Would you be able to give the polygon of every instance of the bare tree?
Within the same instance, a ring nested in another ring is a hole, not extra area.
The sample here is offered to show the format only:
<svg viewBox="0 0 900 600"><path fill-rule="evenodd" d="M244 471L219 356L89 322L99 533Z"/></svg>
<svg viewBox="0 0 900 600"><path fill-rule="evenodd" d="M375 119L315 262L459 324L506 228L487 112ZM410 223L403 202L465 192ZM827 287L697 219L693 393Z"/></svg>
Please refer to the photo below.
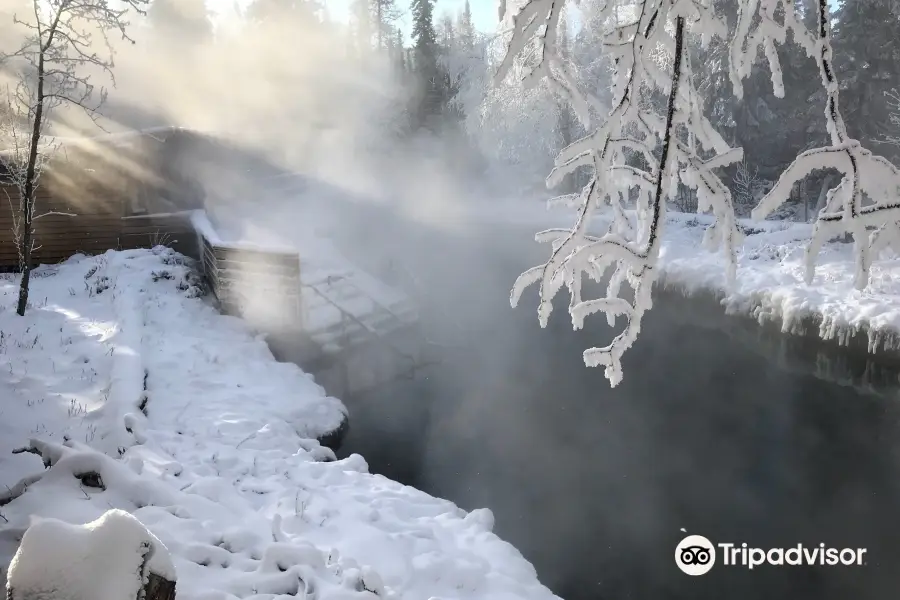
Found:
<svg viewBox="0 0 900 600"><path fill-rule="evenodd" d="M25 204L26 174L30 155L29 144L28 125L16 101L16 92L6 85L7 103L3 116L0 120L0 138L4 145L2 157L3 166L5 170L3 182L5 199L8 204L13 223L12 234L18 257L18 265L21 272L25 271L26 258L23 221L28 209ZM45 147L39 149L35 156L34 179L38 180L43 172L46 159L51 153L49 149ZM8 192L5 186L11 184L17 191L15 197ZM28 243L29 249L34 251L33 236L30 236ZM33 215L33 205L31 223L38 215ZM30 259L31 252L27 255Z"/></svg>
<svg viewBox="0 0 900 600"><path fill-rule="evenodd" d="M108 0L31 0L32 14L26 16L14 15L13 20L25 33L23 42L15 52L1 56L5 67L16 73L18 80L16 87L8 93L8 142L11 146L6 159L8 169L20 195L15 238L18 244L22 274L17 309L18 315L24 315L27 306L34 240L35 202L39 179L52 145L44 142L44 135L56 109L65 104L81 108L95 121L99 116L98 110L106 97L106 89L96 89L91 76L99 72L112 77L113 55L109 34L119 34L123 39L133 43L126 33L126 16L132 9L142 15L148 0L119 0L114 8Z"/></svg>
<svg viewBox="0 0 900 600"><path fill-rule="evenodd" d="M900 146L900 91L893 89L885 93L888 106L891 111L889 118L889 122L891 127L891 133L885 136L883 143Z"/></svg>
<svg viewBox="0 0 900 600"><path fill-rule="evenodd" d="M745 158L742 162L737 163L737 168L734 176L732 180L733 182L736 194L735 200L736 210L738 210L745 215L756 202L756 192L759 188L761 181L758 175L758 168L751 169Z"/></svg>

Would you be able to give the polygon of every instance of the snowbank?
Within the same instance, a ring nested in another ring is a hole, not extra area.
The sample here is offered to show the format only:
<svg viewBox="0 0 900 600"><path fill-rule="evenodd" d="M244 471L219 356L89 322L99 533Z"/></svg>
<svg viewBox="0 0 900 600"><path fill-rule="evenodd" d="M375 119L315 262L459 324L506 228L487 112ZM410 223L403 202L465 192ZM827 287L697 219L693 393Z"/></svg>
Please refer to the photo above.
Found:
<svg viewBox="0 0 900 600"><path fill-rule="evenodd" d="M673 212L669 210L665 227L659 265L661 271L660 284L691 294L710 292L717 296L728 313L750 314L761 323L769 321L779 322L784 332L799 333L814 323L821 338L845 344L858 333L867 337L869 350L900 348L900 263L890 250L886 250L872 263L869 286L863 291L855 290L852 245L835 242L825 244L818 258L816 276L811 286L804 282L804 252L811 236L812 225L779 221L738 221L747 236L737 252L737 282L730 289L726 283L725 263L720 253L707 251L702 245L703 234L713 220L709 216ZM533 227L535 232L545 228L570 227L574 220L571 209L557 208L548 211L541 203L513 203L504 201L487 208L478 208L477 218L503 223L512 222ZM600 217L590 228L597 234L602 234L607 226ZM533 265L523 265L522 271Z"/></svg>
<svg viewBox="0 0 900 600"><path fill-rule="evenodd" d="M296 594L321 600L375 597L395 598L550 599L555 597L539 583L532 566L512 547L491 534L492 515L486 510L467 513L452 504L367 472L366 462L357 454L341 461L314 439L342 423L346 410L294 365L276 363L265 344L238 319L220 315L202 298L180 255L163 249L112 253L92 258L77 257L62 265L37 270L32 295L34 305L24 319L13 314L16 280L0 280L0 398L0 490L0 541L0 565L8 564L34 515L77 525L90 523L112 508L131 512L169 551L177 573L179 600L271 599Z"/></svg>
<svg viewBox="0 0 900 600"><path fill-rule="evenodd" d="M711 219L697 215L673 214L668 218L666 236L660 260L663 285L673 285L690 292L710 289L720 295L727 311L752 315L761 323L768 321L780 322L783 332L799 333L811 322L817 323L820 338L845 344L858 333L867 336L869 350L900 348L900 261L888 250L872 263L870 282L867 288L861 291L854 288L854 262L851 244L835 242L826 244L819 255L815 278L810 286L804 282L804 253L811 235L811 225L782 222L742 222L748 234L738 253L738 278L732 289L726 286L724 268L719 255L703 250L701 244L703 233Z"/></svg>

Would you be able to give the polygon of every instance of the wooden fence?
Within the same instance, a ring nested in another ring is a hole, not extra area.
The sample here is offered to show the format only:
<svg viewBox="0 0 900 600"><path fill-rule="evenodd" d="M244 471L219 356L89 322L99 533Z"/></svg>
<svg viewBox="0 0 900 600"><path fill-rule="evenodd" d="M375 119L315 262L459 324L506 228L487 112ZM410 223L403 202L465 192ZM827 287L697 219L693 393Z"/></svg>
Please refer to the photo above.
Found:
<svg viewBox="0 0 900 600"><path fill-rule="evenodd" d="M60 262L75 254L99 254L111 249L128 249L166 245L189 256L198 257L196 239L188 213L124 217L121 204L116 211L115 204L97 204L78 212L69 204L63 202L43 189L37 195L33 259L35 264ZM13 270L18 268L18 251L15 241L16 225L20 218L18 213L19 199L18 190L10 186L0 186L0 270Z"/></svg>
<svg viewBox="0 0 900 600"><path fill-rule="evenodd" d="M201 232L197 232L204 274L210 290L219 302L222 312L242 317L261 325L296 328L301 327L301 302L300 261L297 253L246 248L213 243Z"/></svg>

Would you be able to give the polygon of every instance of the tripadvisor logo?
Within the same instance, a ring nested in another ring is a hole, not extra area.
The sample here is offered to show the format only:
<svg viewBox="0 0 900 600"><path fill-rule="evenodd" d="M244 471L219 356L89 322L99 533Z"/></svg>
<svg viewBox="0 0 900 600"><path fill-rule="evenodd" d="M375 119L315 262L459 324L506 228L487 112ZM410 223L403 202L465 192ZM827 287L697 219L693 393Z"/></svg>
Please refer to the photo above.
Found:
<svg viewBox="0 0 900 600"><path fill-rule="evenodd" d="M676 547L675 556L676 565L685 573L692 576L704 575L709 572L718 560L724 566L733 566L744 567L750 570L763 565L780 566L798 566L802 565L823 566L864 566L864 556L868 550L861 548L839 548L826 547L824 543L809 548L800 544L786 548L774 548L766 549L751 547L747 544L723 543L714 544L704 536L691 535L684 538Z"/></svg>
<svg viewBox="0 0 900 600"><path fill-rule="evenodd" d="M715 546L705 537L698 535L690 535L683 539L676 548L675 557L676 563L683 572L692 576L704 575L713 567L716 561L716 553Z"/></svg>

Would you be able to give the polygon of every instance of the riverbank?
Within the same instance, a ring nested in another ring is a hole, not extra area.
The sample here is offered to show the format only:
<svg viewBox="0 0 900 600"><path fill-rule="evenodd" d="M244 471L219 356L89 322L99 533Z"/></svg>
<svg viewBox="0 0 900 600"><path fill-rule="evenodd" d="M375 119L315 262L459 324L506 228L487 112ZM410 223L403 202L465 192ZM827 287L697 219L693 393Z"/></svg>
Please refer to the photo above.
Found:
<svg viewBox="0 0 900 600"><path fill-rule="evenodd" d="M761 222L741 221L746 237L737 254L737 280L731 288L727 287L721 255L704 250L701 241L706 228L713 221L708 217L675 213L669 216L664 244L660 260L662 272L661 285L676 287L687 293L712 292L730 314L750 315L760 323L777 322L783 332L801 335L815 333L823 340L851 346L864 339L869 352L900 349L900 260L888 249L872 262L869 284L864 290L855 289L852 244L836 242L825 243L817 260L815 276L810 284L805 283L805 251L812 233L812 225L772 221Z"/></svg>
<svg viewBox="0 0 900 600"><path fill-rule="evenodd" d="M806 285L804 253L812 232L811 224L774 221L738 220L746 236L737 253L737 280L733 286L727 286L724 258L720 252L706 250L701 242L706 229L714 220L709 216L674 212L670 209L667 216L659 263L661 275L657 285L677 290L686 295L712 297L730 314L749 316L761 324L777 324L781 331L796 335L812 335L838 345L863 346L870 353L900 350L900 261L891 250L886 250L872 263L869 284L863 291L853 287L854 267L851 244L829 242L824 245L817 261L815 279ZM503 201L489 207L480 207L472 213L482 220L532 225L535 231L546 228L570 227L575 220L571 209L545 209L540 202L516 203ZM591 226L591 230L605 231L606 222L601 214Z"/></svg>
<svg viewBox="0 0 900 600"><path fill-rule="evenodd" d="M531 243L533 228L496 226L439 232L379 222L378 232L401 248L417 248L403 257L424 293L419 309L429 338L446 350L441 365L413 381L348 401L355 418L342 451L363 453L372 468L468 508L490 506L496 517L496 532L519 548L554 592L568 600L628 598L714 599L726 595L742 600L795 598L798 593L824 599L877 598L897 587L897 573L889 567L898 555L895 531L886 526L898 499L896 441L898 437L897 370L881 369L882 394L865 389L875 379L870 360L886 357L886 352L854 358L846 347L824 343L816 336L784 335L773 322L761 327L752 317L728 316L713 294L685 294L659 287L635 345L623 356L624 382L611 390L601 370L584 367L582 352L587 344L603 343L612 333L603 318L587 319L584 330L572 331L563 292L545 329L536 322L536 289L530 288L516 309L509 308L508 288L520 271L544 258L548 248ZM687 577L674 566L671 553L686 531L717 541L743 542L760 547L827 544L868 548L873 563L859 570L716 569L702 578Z"/></svg>
<svg viewBox="0 0 900 600"><path fill-rule="evenodd" d="M332 450L318 443L346 423L347 409L294 364L276 362L264 340L239 319L220 315L205 298L183 257L165 248L74 258L60 265L42 267L34 273L30 310L23 319L13 313L18 281L13 275L0 280L0 434L0 528L0 567L3 573L33 516L53 517L82 525L114 507L128 511L144 523L169 549L177 571L179 600L271 599L283 595L314 595L318 600L375 597L391 598L554 599L519 552L492 533L493 515L489 510L463 511L454 504L368 472L366 461L356 453L338 461ZM22 447L52 456L47 471L32 452L11 452Z"/></svg>

